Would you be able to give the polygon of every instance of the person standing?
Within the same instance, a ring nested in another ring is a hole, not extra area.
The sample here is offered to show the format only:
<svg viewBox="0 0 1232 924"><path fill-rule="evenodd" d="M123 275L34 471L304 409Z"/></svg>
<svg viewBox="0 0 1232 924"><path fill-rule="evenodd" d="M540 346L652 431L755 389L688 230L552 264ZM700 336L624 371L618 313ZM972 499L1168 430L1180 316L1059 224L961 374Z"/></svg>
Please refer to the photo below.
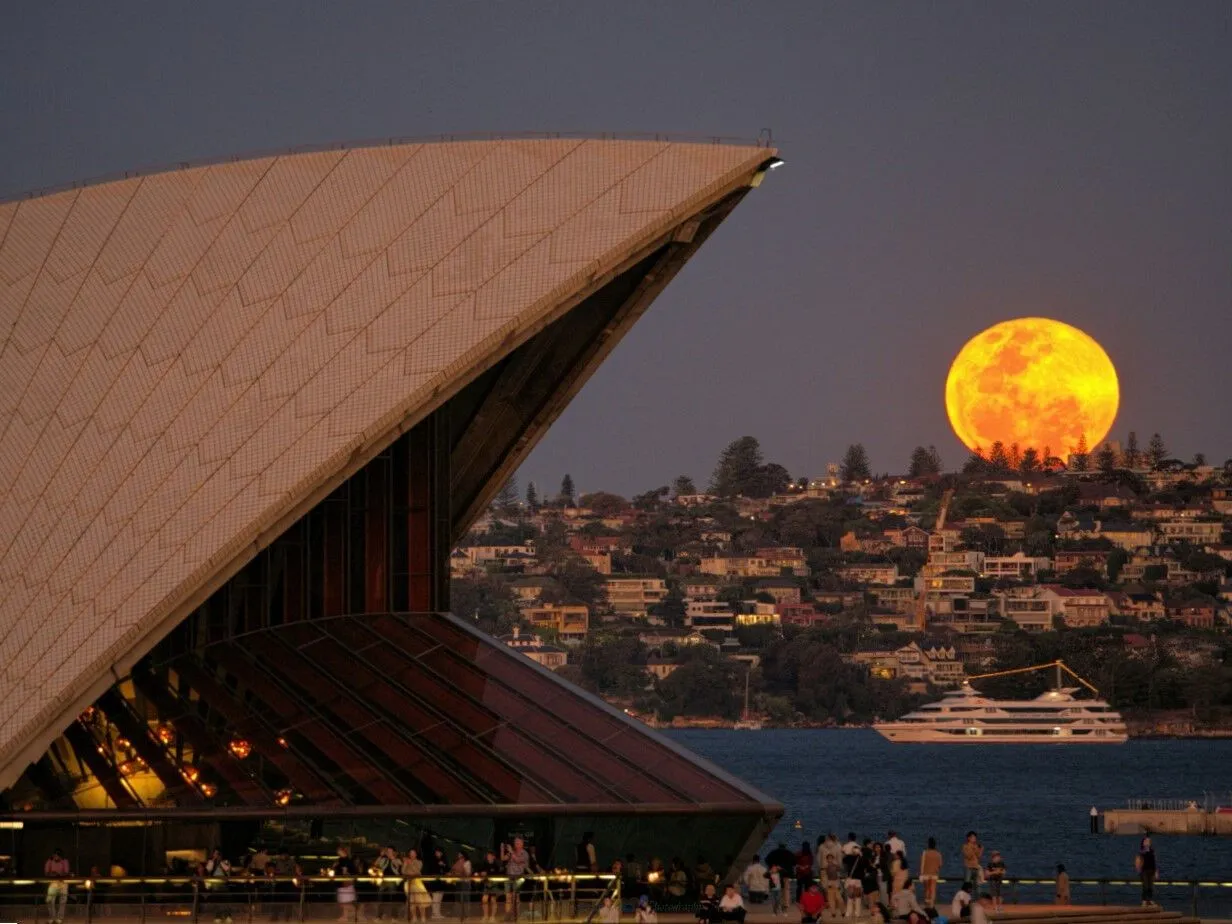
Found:
<svg viewBox="0 0 1232 924"><path fill-rule="evenodd" d="M336 899L339 909L339 921L358 921L357 892L354 878L356 870L347 846L339 846L337 853L337 858L331 869L331 876L337 880Z"/></svg>
<svg viewBox="0 0 1232 924"><path fill-rule="evenodd" d="M376 910L376 920L382 920L388 915L392 919L397 917L397 894L402 883L402 861L394 847L387 845L373 863L372 871L378 881L377 886L378 900Z"/></svg>
<svg viewBox="0 0 1232 924"><path fill-rule="evenodd" d="M1055 903L1058 905L1064 905L1068 906L1071 902L1070 882L1069 877L1064 864L1058 864L1056 868L1055 891Z"/></svg>
<svg viewBox="0 0 1232 924"><path fill-rule="evenodd" d="M1150 837L1142 837L1135 861L1135 866L1140 878L1142 903L1144 907L1158 904L1154 900L1154 884L1158 873L1157 858Z"/></svg>
<svg viewBox="0 0 1232 924"><path fill-rule="evenodd" d="M783 898L784 880L782 869L776 863L769 867L768 876L769 892L772 909L772 913L776 916L786 913L786 906Z"/></svg>
<svg viewBox="0 0 1232 924"><path fill-rule="evenodd" d="M841 886L843 875L840 858L832 852L827 852L824 856L824 861L821 865L819 875L825 894L827 906L836 912L839 907Z"/></svg>
<svg viewBox="0 0 1232 924"><path fill-rule="evenodd" d="M978 836L975 831L969 831L962 847L962 855L964 867L964 881L967 891L971 894L975 894L980 881L982 859L984 848L979 842Z"/></svg>
<svg viewBox="0 0 1232 924"><path fill-rule="evenodd" d="M906 845L896 831L891 829L888 832L885 846L888 847L892 855L900 853L906 854Z"/></svg>
<svg viewBox="0 0 1232 924"><path fill-rule="evenodd" d="M482 921L496 921L498 912L497 901L497 895L501 888L499 883L492 881L492 877L500 877L502 870L501 866L494 851L490 849L485 852L484 858L474 870L476 875L482 879L481 894Z"/></svg>
<svg viewBox="0 0 1232 924"><path fill-rule="evenodd" d="M919 877L923 887L923 902L925 907L932 908L936 906L937 885L943 862L943 856L937 848L935 838L930 837L927 841L927 846L921 856L919 871Z"/></svg>
<svg viewBox="0 0 1232 924"><path fill-rule="evenodd" d="M1099 833L1099 812L1096 806L1092 806L1089 813L1090 829L1090 834L1095 834Z"/></svg>
<svg viewBox="0 0 1232 924"><path fill-rule="evenodd" d="M769 891L769 885L766 867L760 862L760 858L755 855L752 861L742 875L742 882L747 890L750 903L760 904L766 902Z"/></svg>
<svg viewBox="0 0 1232 924"><path fill-rule="evenodd" d="M471 879L474 871L469 855L464 851L459 851L449 871L449 876L456 880L453 887L457 909L457 917L464 919L469 912L469 906Z"/></svg>
<svg viewBox="0 0 1232 924"><path fill-rule="evenodd" d="M400 872L404 879L404 886L407 898L408 921L425 921L430 900L423 877L424 865L415 848L410 848L400 866Z"/></svg>
<svg viewBox="0 0 1232 924"><path fill-rule="evenodd" d="M70 874L70 863L59 848L55 848L44 864L44 875L49 881L46 897L51 924L62 924L67 901L68 885L65 881Z"/></svg>
<svg viewBox="0 0 1232 924"><path fill-rule="evenodd" d="M810 883L813 879L813 856L809 840L804 840L795 858L795 866L794 871L796 883L796 898L805 894Z"/></svg>
<svg viewBox="0 0 1232 924"><path fill-rule="evenodd" d="M501 843L501 859L505 866L505 873L507 877L505 899L505 914L511 921L518 921L520 896L530 859L529 854L521 837L515 837L512 846L506 843Z"/></svg>
<svg viewBox="0 0 1232 924"><path fill-rule="evenodd" d="M1002 906L1002 886L1006 870L1006 865L999 851L993 849L987 869L987 877L994 913L1000 911Z"/></svg>
<svg viewBox="0 0 1232 924"><path fill-rule="evenodd" d="M818 863L819 870L824 869L829 858L833 857L836 862L841 866L842 862L842 848L834 832L829 832L822 843Z"/></svg>
<svg viewBox="0 0 1232 924"><path fill-rule="evenodd" d="M424 873L429 879L427 884L431 906L431 917L434 921L443 919L442 905L445 889L445 884L440 877L447 876L449 869L449 865L444 850L439 846L434 848L430 856L424 862Z"/></svg>

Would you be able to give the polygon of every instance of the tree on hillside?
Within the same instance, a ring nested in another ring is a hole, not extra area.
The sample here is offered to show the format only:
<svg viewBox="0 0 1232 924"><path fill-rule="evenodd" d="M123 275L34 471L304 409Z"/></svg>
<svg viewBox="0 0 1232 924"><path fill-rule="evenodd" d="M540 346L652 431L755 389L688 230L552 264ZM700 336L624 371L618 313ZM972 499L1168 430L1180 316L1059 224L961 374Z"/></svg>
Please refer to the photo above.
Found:
<svg viewBox="0 0 1232 924"><path fill-rule="evenodd" d="M764 464L760 445L754 437L746 436L734 441L724 449L713 473L709 492L724 497L742 496L754 498L767 497L785 490L790 481L790 475L784 467L776 463Z"/></svg>
<svg viewBox="0 0 1232 924"><path fill-rule="evenodd" d="M1141 457L1137 436L1135 431L1129 431L1124 451L1124 464L1126 468L1133 469L1139 464Z"/></svg>
<svg viewBox="0 0 1232 924"><path fill-rule="evenodd" d="M493 635L507 634L517 624L519 612L508 583L499 576L477 573L466 577L454 579L450 587L450 600L452 612L459 618L470 621L483 631Z"/></svg>
<svg viewBox="0 0 1232 924"><path fill-rule="evenodd" d="M783 466L776 463L769 463L760 467L747 493L751 498L768 497L776 494L785 492L791 481L789 473Z"/></svg>
<svg viewBox="0 0 1232 924"><path fill-rule="evenodd" d="M606 604L607 594L605 578L586 561L575 555L567 555L552 569L552 574L564 592L561 599L545 600L545 602L570 603L581 603L591 608L592 613L599 607Z"/></svg>
<svg viewBox="0 0 1232 924"><path fill-rule="evenodd" d="M675 497L694 495L698 493L693 479L687 475L678 475L673 482L673 493Z"/></svg>
<svg viewBox="0 0 1232 924"><path fill-rule="evenodd" d="M580 664L583 677L587 685L598 692L617 695L638 693L647 686L644 666L646 658L646 646L635 637L613 637L591 632L582 644L580 654Z"/></svg>
<svg viewBox="0 0 1232 924"><path fill-rule="evenodd" d="M519 498L518 489L515 476L510 476L494 498L493 505L498 512L507 515L517 509Z"/></svg>
<svg viewBox="0 0 1232 924"><path fill-rule="evenodd" d="M564 506L569 507L575 506L576 501L575 486L571 475L566 473L562 480L560 488L560 499Z"/></svg>
<svg viewBox="0 0 1232 924"><path fill-rule="evenodd" d="M1158 471L1167 457L1167 450L1160 434L1156 431L1149 440L1146 452L1146 459L1152 470Z"/></svg>
<svg viewBox="0 0 1232 924"><path fill-rule="evenodd" d="M629 509L629 503L623 497L607 492L600 491L584 495L580 498L580 506L590 510L602 517L619 515Z"/></svg>
<svg viewBox="0 0 1232 924"><path fill-rule="evenodd" d="M528 508L532 513L538 510L539 504L539 499L537 490L533 481L527 483L526 496L526 503Z"/></svg>
<svg viewBox="0 0 1232 924"><path fill-rule="evenodd" d="M1010 457L1003 442L999 440L993 442L988 458L989 466L996 472L1000 474L1009 471L1011 466Z"/></svg>
<svg viewBox="0 0 1232 924"><path fill-rule="evenodd" d="M1198 452L1193 456L1193 465L1196 467L1202 467L1206 465L1206 458L1204 453Z"/></svg>
<svg viewBox="0 0 1232 924"><path fill-rule="evenodd" d="M865 447L860 443L850 444L846 451L840 467L841 477L844 482L853 482L866 480L872 477L868 456Z"/></svg>
<svg viewBox="0 0 1232 924"><path fill-rule="evenodd" d="M1019 471L1023 474L1031 474L1039 470L1041 466L1041 462L1038 451L1033 447L1029 447L1023 451L1019 467Z"/></svg>
<svg viewBox="0 0 1232 924"><path fill-rule="evenodd" d="M754 484L763 462L762 452L758 440L750 436L743 436L729 444L722 452L712 476L710 487L710 492L722 497L732 497L745 494L748 488Z"/></svg>
<svg viewBox="0 0 1232 924"><path fill-rule="evenodd" d="M973 449L963 465L961 473L970 475L975 474L981 474L987 471L989 467L988 460L985 458L981 447L978 446Z"/></svg>
<svg viewBox="0 0 1232 924"><path fill-rule="evenodd" d="M707 645L692 646L683 664L656 685L662 701L660 713L665 720L677 715L718 716L731 719L738 716L743 694L737 694L737 689L742 687L744 670Z"/></svg>
<svg viewBox="0 0 1232 924"><path fill-rule="evenodd" d="M653 510L668 497L670 490L666 485L637 495L632 498L633 507L642 510Z"/></svg>
<svg viewBox="0 0 1232 924"><path fill-rule="evenodd" d="M911 455L908 471L908 477L916 478L939 475L941 474L941 459L935 447L931 445L926 448L922 445L915 447Z"/></svg>
<svg viewBox="0 0 1232 924"><path fill-rule="evenodd" d="M1110 475L1115 471L1117 461L1116 454L1109 442L1105 442L1096 455L1096 464L1100 471L1106 475Z"/></svg>
<svg viewBox="0 0 1232 924"><path fill-rule="evenodd" d="M1072 471L1081 472L1085 472L1089 470L1090 459L1088 445L1086 439L1085 434L1080 434L1077 445L1071 454L1069 462L1069 467Z"/></svg>

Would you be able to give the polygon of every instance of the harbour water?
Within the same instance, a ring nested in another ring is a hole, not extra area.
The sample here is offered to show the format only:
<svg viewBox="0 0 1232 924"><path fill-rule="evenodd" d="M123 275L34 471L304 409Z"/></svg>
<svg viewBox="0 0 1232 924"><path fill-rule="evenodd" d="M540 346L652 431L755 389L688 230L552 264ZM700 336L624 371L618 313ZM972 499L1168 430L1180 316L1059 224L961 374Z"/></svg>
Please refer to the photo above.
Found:
<svg viewBox="0 0 1232 924"><path fill-rule="evenodd" d="M936 837L945 858L944 875L960 875L959 848L966 830L976 829L986 850L1001 849L1011 877L1050 877L1058 862L1063 862L1073 878L1133 878L1137 837L1089 834L1089 809L1125 807L1128 799L1192 798L1201 802L1205 792L1217 793L1219 803L1232 806L1232 740L1132 740L1122 745L1097 746L983 745L892 745L870 729L732 731L688 729L667 732L673 739L781 801L786 807L782 822L770 838L770 847L782 839L795 849L804 836L812 840L832 829L842 840L848 832L884 838L889 827L897 830L907 843L913 869L928 836ZM1154 837L1162 879L1215 880L1232 878L1232 838L1196 837Z"/></svg>

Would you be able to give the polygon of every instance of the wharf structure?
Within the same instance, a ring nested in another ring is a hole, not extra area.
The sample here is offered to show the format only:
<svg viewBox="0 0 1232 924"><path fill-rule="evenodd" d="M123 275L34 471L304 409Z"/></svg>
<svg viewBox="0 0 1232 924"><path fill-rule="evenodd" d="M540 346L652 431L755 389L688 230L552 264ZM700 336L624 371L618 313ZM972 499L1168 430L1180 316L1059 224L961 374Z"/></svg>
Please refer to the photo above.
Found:
<svg viewBox="0 0 1232 924"><path fill-rule="evenodd" d="M234 859L258 841L290 853L335 842L485 848L522 834L545 865L572 868L576 844L591 831L603 866L627 852L705 854L717 864L744 860L771 830L783 807L449 615L449 550L650 302L778 159L765 145L547 138L389 144L235 160L82 186L0 204L0 845L8 869L35 874L54 846L64 848L75 871L116 866L141 876L217 847Z"/></svg>

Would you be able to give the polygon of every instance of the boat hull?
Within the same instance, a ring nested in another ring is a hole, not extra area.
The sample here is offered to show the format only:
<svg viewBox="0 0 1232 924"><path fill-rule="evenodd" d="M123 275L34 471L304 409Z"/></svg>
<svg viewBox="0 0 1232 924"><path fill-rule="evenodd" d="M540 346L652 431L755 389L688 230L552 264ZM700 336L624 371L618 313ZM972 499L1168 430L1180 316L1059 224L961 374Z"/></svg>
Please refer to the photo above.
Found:
<svg viewBox="0 0 1232 924"><path fill-rule="evenodd" d="M924 728L893 723L873 725L876 731L892 743L975 745L1010 744L1051 745L1112 745L1125 743L1129 736L1123 731L1104 730L1104 735L1082 734L1052 734L1009 732L986 733L985 729L963 729L961 734L935 728Z"/></svg>

